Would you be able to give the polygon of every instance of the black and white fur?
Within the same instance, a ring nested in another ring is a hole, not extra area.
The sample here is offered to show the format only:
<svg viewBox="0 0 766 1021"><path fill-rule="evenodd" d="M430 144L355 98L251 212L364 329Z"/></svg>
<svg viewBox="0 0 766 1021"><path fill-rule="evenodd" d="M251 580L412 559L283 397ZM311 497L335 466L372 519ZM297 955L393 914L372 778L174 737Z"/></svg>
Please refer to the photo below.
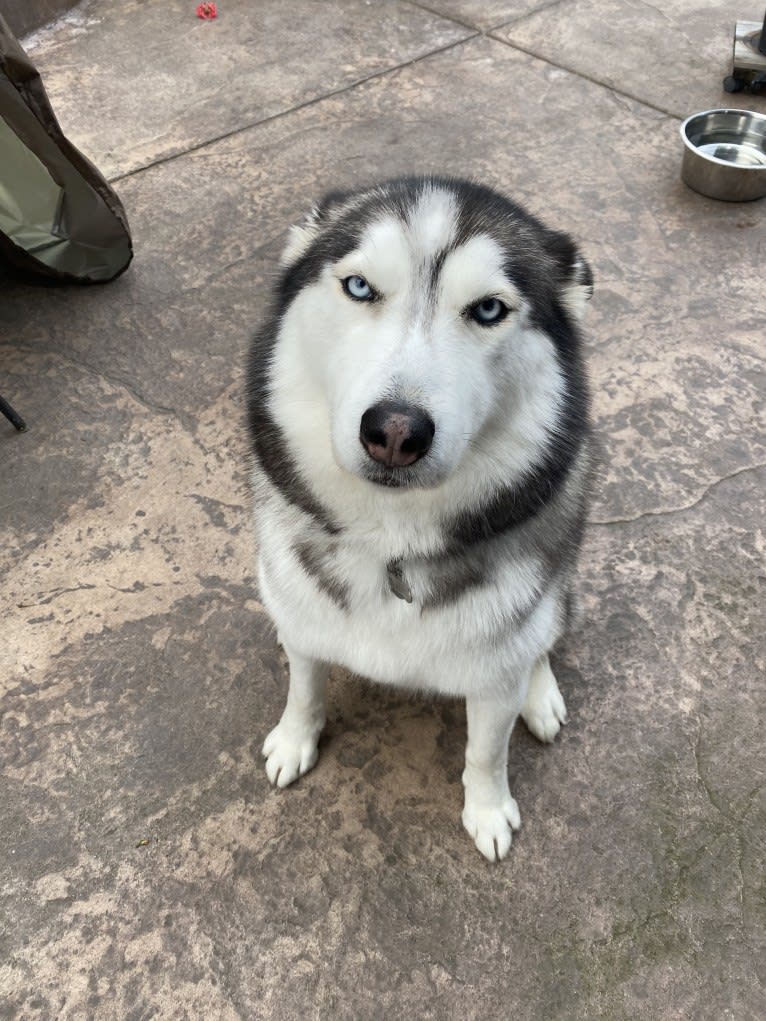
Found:
<svg viewBox="0 0 766 1021"><path fill-rule="evenodd" d="M551 741L565 719L565 707L547 656L568 625L573 569L585 518L591 459L587 388L577 324L592 289L591 273L570 237L547 228L513 202L485 187L453 178L418 177L394 180L356 193L329 195L291 232L268 320L254 342L249 367L249 419L252 432L261 595L289 658L290 678L286 709L262 748L270 781L284 788L316 764L318 739L324 724L328 665L336 663L373 680L466 698L468 726L463 823L480 851L492 861L505 857L520 819L507 779L507 743L518 714L540 740ZM417 408L434 426L430 448L412 464L391 465L373 457L359 425L368 408ZM489 324L476 317L500 308L506 313Z"/></svg>

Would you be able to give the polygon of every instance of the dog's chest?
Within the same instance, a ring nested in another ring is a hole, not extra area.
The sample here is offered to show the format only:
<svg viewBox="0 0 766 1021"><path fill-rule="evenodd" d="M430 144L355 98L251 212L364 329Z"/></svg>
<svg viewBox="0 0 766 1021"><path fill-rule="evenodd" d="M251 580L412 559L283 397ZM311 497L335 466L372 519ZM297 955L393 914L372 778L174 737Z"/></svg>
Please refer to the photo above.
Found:
<svg viewBox="0 0 766 1021"><path fill-rule="evenodd" d="M309 555L302 558L301 565L325 605L329 599L342 614L363 619L375 619L379 628L399 630L405 622L414 621L422 632L432 624L438 629L443 615L452 616L456 610L464 617L483 613L483 604L496 608L503 605L505 617L520 616L539 595L540 574L529 558L521 558L506 547L503 551L478 547L458 552L403 555L397 550L376 549L373 544L336 540L325 543L318 542Z"/></svg>
<svg viewBox="0 0 766 1021"><path fill-rule="evenodd" d="M539 613L541 575L533 561L510 557L500 558L475 550L456 556L430 555L409 556L365 536L349 536L347 529L339 536L293 530L282 515L262 515L259 521L262 598L285 642L313 658L342 665L354 672L384 682L409 684L447 694L465 694L468 677L473 688L494 684L515 662L525 663L540 650L530 648L530 626Z"/></svg>

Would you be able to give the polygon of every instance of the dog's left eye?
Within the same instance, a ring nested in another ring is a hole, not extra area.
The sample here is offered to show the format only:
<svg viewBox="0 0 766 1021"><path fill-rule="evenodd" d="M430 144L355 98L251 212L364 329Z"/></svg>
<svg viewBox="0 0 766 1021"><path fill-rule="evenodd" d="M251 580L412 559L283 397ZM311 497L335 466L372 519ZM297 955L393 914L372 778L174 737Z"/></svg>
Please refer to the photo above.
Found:
<svg viewBox="0 0 766 1021"><path fill-rule="evenodd" d="M345 292L348 296L357 301L371 301L374 297L374 291L367 281L361 275L352 275L342 280L342 285Z"/></svg>
<svg viewBox="0 0 766 1021"><path fill-rule="evenodd" d="M492 325L501 321L506 318L510 310L500 299L493 297L488 297L476 303L468 308L468 316L480 325Z"/></svg>

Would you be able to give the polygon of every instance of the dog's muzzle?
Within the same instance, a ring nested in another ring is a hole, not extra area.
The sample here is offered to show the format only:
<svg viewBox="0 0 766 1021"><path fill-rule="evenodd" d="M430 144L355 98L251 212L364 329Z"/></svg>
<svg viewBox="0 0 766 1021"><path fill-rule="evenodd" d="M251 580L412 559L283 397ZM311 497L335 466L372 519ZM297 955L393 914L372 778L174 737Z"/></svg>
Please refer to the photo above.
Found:
<svg viewBox="0 0 766 1021"><path fill-rule="evenodd" d="M432 444L435 432L435 425L431 417L421 408L396 401L383 401L367 409L361 417L359 438L362 445L371 459L388 468L402 468L410 466L427 454Z"/></svg>

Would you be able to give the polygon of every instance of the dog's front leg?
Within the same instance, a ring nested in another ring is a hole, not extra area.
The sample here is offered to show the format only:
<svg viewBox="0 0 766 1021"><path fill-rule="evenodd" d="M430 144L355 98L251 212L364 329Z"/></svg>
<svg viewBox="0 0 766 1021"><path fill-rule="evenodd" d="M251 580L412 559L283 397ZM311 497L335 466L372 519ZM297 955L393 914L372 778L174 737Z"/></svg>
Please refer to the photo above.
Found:
<svg viewBox="0 0 766 1021"><path fill-rule="evenodd" d="M513 829L520 828L520 816L518 807L509 790L507 773L508 743L520 707L515 704L468 698L467 703L468 736L466 750L466 763L462 778L465 791L465 802L462 817L463 824L481 853L492 862L502 860L510 849Z"/></svg>
<svg viewBox="0 0 766 1021"><path fill-rule="evenodd" d="M311 769L315 765L318 755L318 740L325 723L325 706L328 671L328 665L306 657L285 646L290 668L289 688L286 705L279 723L268 735L263 746L267 774L271 783L283 788Z"/></svg>

